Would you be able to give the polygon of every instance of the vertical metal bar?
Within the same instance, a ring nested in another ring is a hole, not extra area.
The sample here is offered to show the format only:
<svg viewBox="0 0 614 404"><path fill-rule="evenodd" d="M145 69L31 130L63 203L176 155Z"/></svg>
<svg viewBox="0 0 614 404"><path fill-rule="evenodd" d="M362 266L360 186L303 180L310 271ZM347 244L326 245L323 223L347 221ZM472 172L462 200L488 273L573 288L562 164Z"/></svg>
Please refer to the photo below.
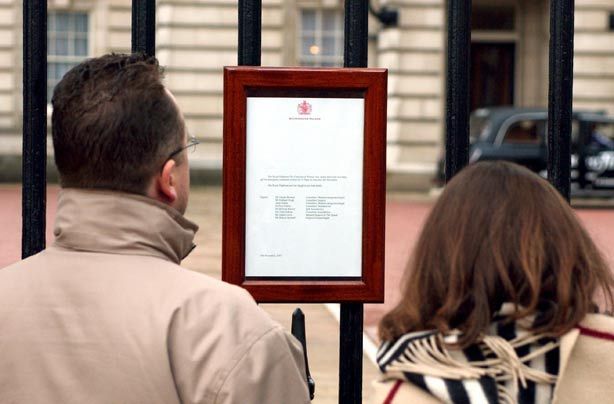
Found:
<svg viewBox="0 0 614 404"><path fill-rule="evenodd" d="M571 148L572 106L573 74L574 11L574 0L550 0L550 42L549 65L549 102L548 125L548 179L568 201L570 197L570 170Z"/></svg>
<svg viewBox="0 0 614 404"><path fill-rule="evenodd" d="M362 368L363 346L362 339L363 329L364 307L360 302L355 304L341 304L340 319L340 345L339 378L339 404L358 404L362 403Z"/></svg>
<svg viewBox="0 0 614 404"><path fill-rule="evenodd" d="M344 52L344 67L367 67L368 49L368 0L345 0Z"/></svg>
<svg viewBox="0 0 614 404"><path fill-rule="evenodd" d="M156 11L156 5L155 0L132 0L132 53L140 52L148 55L155 56L155 49L156 43L155 39Z"/></svg>
<svg viewBox="0 0 614 404"><path fill-rule="evenodd" d="M261 65L261 20L262 0L239 0L238 19L238 65L257 66Z"/></svg>
<svg viewBox="0 0 614 404"><path fill-rule="evenodd" d="M22 218L22 259L32 255L45 248L45 230L46 222L45 218L46 202L46 154L47 118L46 114L47 98L47 0L24 0L23 7L23 117Z"/></svg>
<svg viewBox="0 0 614 404"><path fill-rule="evenodd" d="M363 343L362 339L363 329L364 305L359 303L341 304L340 315L339 404L362 404L362 371ZM344 52L344 67L367 67L368 57L368 0L345 0Z"/></svg>
<svg viewBox="0 0 614 404"><path fill-rule="evenodd" d="M448 0L447 5L448 30L447 69L446 129L445 175L447 182L468 163L469 141L469 91L470 49L471 0Z"/></svg>

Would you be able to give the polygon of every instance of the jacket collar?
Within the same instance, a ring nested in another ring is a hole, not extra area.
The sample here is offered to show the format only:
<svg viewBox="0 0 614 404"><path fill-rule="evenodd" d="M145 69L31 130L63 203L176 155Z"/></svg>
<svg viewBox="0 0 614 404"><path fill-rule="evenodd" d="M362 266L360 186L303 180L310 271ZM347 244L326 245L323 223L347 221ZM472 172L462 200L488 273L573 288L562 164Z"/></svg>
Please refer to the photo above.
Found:
<svg viewBox="0 0 614 404"><path fill-rule="evenodd" d="M194 247L193 240L198 226L185 218L176 210L160 202L144 196L104 190L89 190L70 188L63 188L60 192L54 229L55 246L82 251L132 255L145 255L158 257L178 263L189 254Z"/></svg>

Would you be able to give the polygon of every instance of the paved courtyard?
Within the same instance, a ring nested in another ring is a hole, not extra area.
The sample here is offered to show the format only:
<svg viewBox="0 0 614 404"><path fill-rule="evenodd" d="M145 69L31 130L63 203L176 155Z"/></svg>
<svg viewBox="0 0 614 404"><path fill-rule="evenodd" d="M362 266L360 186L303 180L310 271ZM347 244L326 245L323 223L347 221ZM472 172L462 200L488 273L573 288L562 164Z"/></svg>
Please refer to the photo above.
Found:
<svg viewBox="0 0 614 404"><path fill-rule="evenodd" d="M377 322L382 315L398 301L400 281L411 250L424 220L432 205L433 197L394 193L388 195L386 225L386 303L365 305L365 329L371 338L375 339ZM309 358L312 374L316 382L316 404L329 404L337 403L338 373L338 324L332 314L324 305L316 304L300 305L306 314ZM217 187L202 187L192 189L190 205L186 216L198 223L201 227L196 240L198 246L183 264L187 268L219 278L221 261L221 189ZM0 268L20 259L21 215L21 191L19 185L0 185ZM614 252L611 246L614 245L614 209L604 208L604 202L580 202L584 207L577 209L577 213L614 269ZM297 305L263 305L264 309L289 329L291 313ZM48 190L47 215L47 242L52 243L52 229L58 190L57 186L50 186ZM364 373L363 390L366 404L370 395L370 383L377 375L377 369L366 356L363 361Z"/></svg>

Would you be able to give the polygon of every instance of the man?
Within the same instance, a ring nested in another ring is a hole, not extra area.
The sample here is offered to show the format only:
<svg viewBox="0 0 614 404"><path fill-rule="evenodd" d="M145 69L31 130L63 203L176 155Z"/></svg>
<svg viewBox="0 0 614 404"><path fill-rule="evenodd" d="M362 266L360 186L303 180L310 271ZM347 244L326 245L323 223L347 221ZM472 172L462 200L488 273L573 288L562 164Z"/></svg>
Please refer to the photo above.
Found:
<svg viewBox="0 0 614 404"><path fill-rule="evenodd" d="M211 403L280 404L309 402L300 344L259 309L244 290L181 268L177 265L191 251L197 226L183 217L188 202L189 174L186 149L195 144L188 141L184 120L172 95L161 83L162 73L155 58L138 55L108 55L81 63L66 74L54 91L52 120L55 157L62 184L54 232L56 241L45 251L0 271L0 403Z"/></svg>

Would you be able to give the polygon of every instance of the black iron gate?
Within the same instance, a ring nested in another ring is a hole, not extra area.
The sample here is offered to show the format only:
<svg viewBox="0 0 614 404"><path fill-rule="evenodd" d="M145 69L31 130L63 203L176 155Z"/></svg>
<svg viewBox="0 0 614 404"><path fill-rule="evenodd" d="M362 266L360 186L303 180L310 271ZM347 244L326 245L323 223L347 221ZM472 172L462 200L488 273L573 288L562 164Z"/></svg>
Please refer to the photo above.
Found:
<svg viewBox="0 0 614 404"><path fill-rule="evenodd" d="M548 179L568 201L570 197L571 128L572 108L573 64L574 12L574 0L550 0L549 90L548 103ZM469 81L471 0L447 0L448 33L447 84L446 117L446 181L451 178L468 163L469 135Z"/></svg>
<svg viewBox="0 0 614 404"><path fill-rule="evenodd" d="M46 169L46 135L47 71L46 56L47 0L24 0L23 7L23 63L23 193L22 258L29 257L45 248ZM550 63L548 131L548 178L565 198L569 199L570 187L571 132L573 37L574 0L550 0ZM449 179L468 163L469 131L469 69L471 0L447 0L448 36L446 123L446 178ZM340 342L339 402L345 404L362 403L362 350L363 304L341 304ZM369 0L345 0L345 42L344 67L367 67L368 32L367 28ZM261 0L239 0L238 37L238 64L258 66L261 59ZM132 0L132 50L154 55L155 51L155 0Z"/></svg>

